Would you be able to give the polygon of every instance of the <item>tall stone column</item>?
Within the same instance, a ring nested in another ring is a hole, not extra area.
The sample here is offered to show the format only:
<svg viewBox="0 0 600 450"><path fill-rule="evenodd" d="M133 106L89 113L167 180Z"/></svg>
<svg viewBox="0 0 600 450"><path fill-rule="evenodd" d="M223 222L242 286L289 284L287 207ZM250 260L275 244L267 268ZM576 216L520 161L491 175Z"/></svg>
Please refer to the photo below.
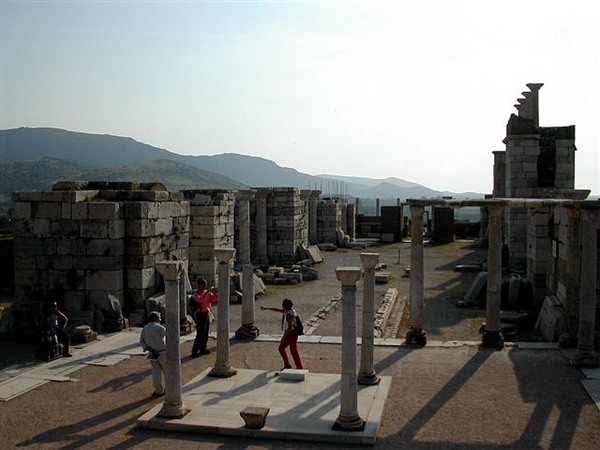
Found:
<svg viewBox="0 0 600 450"><path fill-rule="evenodd" d="M595 327L597 292L597 240L598 224L600 220L600 210L581 209L582 234L581 261L580 299L579 316L578 343L578 351L571 363L578 367L600 367L600 358L595 351Z"/></svg>
<svg viewBox="0 0 600 450"><path fill-rule="evenodd" d="M413 345L426 345L426 333L423 328L424 296L424 272L423 249L423 217L424 207L420 206L410 205L411 217L411 239L410 294L410 325L406 337L406 344Z"/></svg>
<svg viewBox="0 0 600 450"><path fill-rule="evenodd" d="M180 320L179 313L180 275L183 270L183 263L179 261L166 261L157 263L156 267L164 280L166 305L165 309L166 329L166 366L164 370L165 378L165 401L157 416L172 418L181 418L190 411L183 405L182 396L180 334L179 330Z"/></svg>
<svg viewBox="0 0 600 450"><path fill-rule="evenodd" d="M565 308L563 332L559 337L559 342L562 348L576 348L578 340L578 315L580 302L581 258L581 237L580 232L581 214L579 208L569 207L565 208L568 219L567 232L567 248L565 274L565 279L563 282L565 286Z"/></svg>
<svg viewBox="0 0 600 450"><path fill-rule="evenodd" d="M311 191L309 198L309 244L314 245L318 244L318 220L317 205L317 201L322 191Z"/></svg>
<svg viewBox="0 0 600 450"><path fill-rule="evenodd" d="M217 325L217 350L216 363L213 369L209 372L209 376L226 378L237 374L237 370L230 365L229 325L229 305L229 282L231 262L235 254L235 249L215 249L215 256L219 264L219 278L218 283L219 295Z"/></svg>
<svg viewBox="0 0 600 450"><path fill-rule="evenodd" d="M379 259L379 253L361 253L360 256L364 271L363 280L363 300L361 362L358 378L358 384L369 385L377 385L380 381L380 377L377 376L374 367L374 327L375 293L375 269Z"/></svg>
<svg viewBox="0 0 600 450"><path fill-rule="evenodd" d="M259 331L255 324L255 303L254 280L254 269L251 262L250 253L250 214L249 201L254 195L256 191L247 190L249 191L240 191L236 193L236 198L239 203L238 209L239 231L239 261L242 267L242 322L241 326L235 333L237 338L247 338L254 339L259 335Z"/></svg>
<svg viewBox="0 0 600 450"><path fill-rule="evenodd" d="M255 253L256 261L260 264L269 264L267 234L267 197L270 191L269 189L258 189L255 197L256 201L256 213L255 224L256 230Z"/></svg>
<svg viewBox="0 0 600 450"><path fill-rule="evenodd" d="M482 346L486 347L501 348L504 346L504 339L500 329L501 294L502 278L502 226L504 210L504 206L488 206L490 220L489 225L488 252L487 265L488 266L487 281L486 306L486 321L485 328L482 335Z"/></svg>
<svg viewBox="0 0 600 450"><path fill-rule="evenodd" d="M340 412L333 426L333 430L359 431L363 430L365 423L358 414L358 400L356 348L356 284L361 276L361 269L357 267L337 267L336 276L342 285L342 351L341 384L341 403Z"/></svg>
<svg viewBox="0 0 600 450"><path fill-rule="evenodd" d="M183 269L180 278L179 303L180 336L190 334L193 330L193 321L187 312L187 292L192 290L192 289L187 270L188 261L183 261Z"/></svg>

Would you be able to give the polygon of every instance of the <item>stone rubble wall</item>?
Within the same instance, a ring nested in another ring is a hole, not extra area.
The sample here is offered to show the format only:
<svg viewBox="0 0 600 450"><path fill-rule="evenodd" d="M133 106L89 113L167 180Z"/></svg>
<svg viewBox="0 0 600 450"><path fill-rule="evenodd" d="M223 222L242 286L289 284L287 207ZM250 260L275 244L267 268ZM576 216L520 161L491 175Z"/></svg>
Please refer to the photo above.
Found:
<svg viewBox="0 0 600 450"><path fill-rule="evenodd" d="M39 303L49 300L58 301L68 314L71 326L83 325L98 327L93 314L101 311L105 316L117 313L108 300L109 294L118 299L123 309L129 312L145 312L145 297L162 288L162 281L154 268L156 262L173 258L187 260L189 205L182 201L182 195L160 190L161 185L151 185L152 190L147 190L135 183L89 183L58 184L53 191L13 193L13 225L15 264L15 290L17 301Z"/></svg>

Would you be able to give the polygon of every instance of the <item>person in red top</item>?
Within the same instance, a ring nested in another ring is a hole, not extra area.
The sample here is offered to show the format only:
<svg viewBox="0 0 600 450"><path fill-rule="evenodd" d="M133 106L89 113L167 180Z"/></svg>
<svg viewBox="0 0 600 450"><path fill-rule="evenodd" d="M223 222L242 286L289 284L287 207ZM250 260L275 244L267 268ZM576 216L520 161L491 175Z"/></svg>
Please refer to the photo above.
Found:
<svg viewBox="0 0 600 450"><path fill-rule="evenodd" d="M211 314L210 310L212 304L218 302L218 294L216 288L207 289L207 281L201 278L197 280L198 286L192 293L193 300L197 306L193 313L193 317L196 325L196 337L193 344L192 351L192 357L196 358L202 355L211 354L207 347L209 332L209 326L210 322L209 318Z"/></svg>

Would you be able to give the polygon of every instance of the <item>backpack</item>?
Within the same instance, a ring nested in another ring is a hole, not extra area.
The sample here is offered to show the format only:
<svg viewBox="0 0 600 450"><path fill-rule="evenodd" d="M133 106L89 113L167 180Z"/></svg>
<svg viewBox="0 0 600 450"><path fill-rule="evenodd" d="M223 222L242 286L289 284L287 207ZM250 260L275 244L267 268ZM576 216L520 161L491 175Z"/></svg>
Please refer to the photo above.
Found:
<svg viewBox="0 0 600 450"><path fill-rule="evenodd" d="M295 329L298 335L303 335L304 333L304 327L299 315L296 315L295 320L296 322Z"/></svg>

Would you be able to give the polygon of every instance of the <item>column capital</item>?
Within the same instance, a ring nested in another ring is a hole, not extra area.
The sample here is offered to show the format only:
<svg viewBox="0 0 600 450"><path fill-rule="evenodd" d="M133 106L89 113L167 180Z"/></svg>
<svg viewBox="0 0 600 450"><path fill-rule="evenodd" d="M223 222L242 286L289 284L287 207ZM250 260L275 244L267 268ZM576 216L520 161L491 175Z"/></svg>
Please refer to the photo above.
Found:
<svg viewBox="0 0 600 450"><path fill-rule="evenodd" d="M491 217L494 218L502 218L504 213L504 205L497 205L487 204L488 211Z"/></svg>
<svg viewBox="0 0 600 450"><path fill-rule="evenodd" d="M360 279L362 272L359 267L347 266L340 266L336 268L336 274L337 280L341 282L343 286L351 286L355 285L358 280Z"/></svg>
<svg viewBox="0 0 600 450"><path fill-rule="evenodd" d="M360 258L364 268L367 269L374 269L379 261L379 253L369 253L365 252L360 254Z"/></svg>
<svg viewBox="0 0 600 450"><path fill-rule="evenodd" d="M233 258L235 255L235 249L227 248L215 248L214 251L215 258L217 259L219 263L229 263Z"/></svg>
<svg viewBox="0 0 600 450"><path fill-rule="evenodd" d="M247 201L251 199L255 196L257 191L253 189L248 189L246 190L237 190L233 192L235 200L238 201L238 200L242 201L246 200Z"/></svg>
<svg viewBox="0 0 600 450"><path fill-rule="evenodd" d="M170 281L175 281L179 279L179 275L184 269L184 263L181 261L163 261L156 264L156 268L160 274L165 280Z"/></svg>

